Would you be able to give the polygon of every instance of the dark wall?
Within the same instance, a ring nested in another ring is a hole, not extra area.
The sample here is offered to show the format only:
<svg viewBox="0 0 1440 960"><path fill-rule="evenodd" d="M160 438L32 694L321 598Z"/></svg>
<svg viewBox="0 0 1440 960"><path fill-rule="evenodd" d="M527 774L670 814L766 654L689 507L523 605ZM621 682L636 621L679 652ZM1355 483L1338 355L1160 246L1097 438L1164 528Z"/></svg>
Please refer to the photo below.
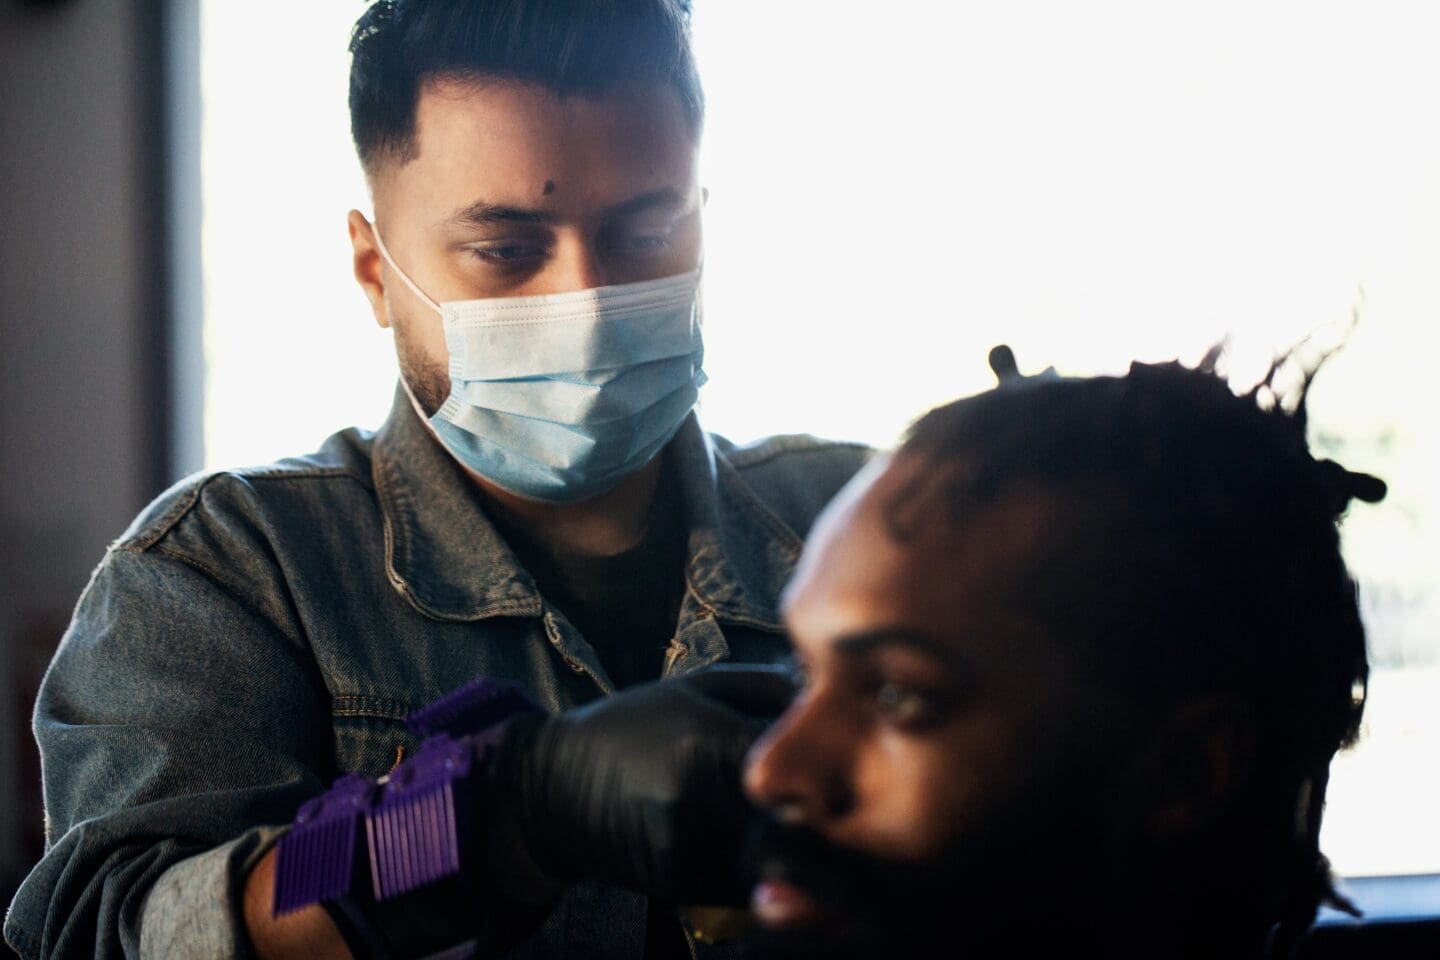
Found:
<svg viewBox="0 0 1440 960"><path fill-rule="evenodd" d="M0 452L0 723L0 896L6 897L28 867L40 829L28 727L29 694L89 574L106 547L168 479L169 423L166 380L171 348L165 333L165 216L160 85L157 4L142 0L71 0L67 4L0 0Z"/></svg>

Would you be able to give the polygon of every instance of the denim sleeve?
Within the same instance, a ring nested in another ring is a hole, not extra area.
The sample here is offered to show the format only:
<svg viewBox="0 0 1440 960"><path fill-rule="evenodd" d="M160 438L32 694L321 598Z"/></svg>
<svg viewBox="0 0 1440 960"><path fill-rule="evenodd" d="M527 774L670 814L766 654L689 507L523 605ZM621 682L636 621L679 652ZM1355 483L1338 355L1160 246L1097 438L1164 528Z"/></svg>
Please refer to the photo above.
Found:
<svg viewBox="0 0 1440 960"><path fill-rule="evenodd" d="M259 838L251 828L289 823L300 802L322 790L322 777L333 763L327 693L306 645L212 569L155 548L144 552L113 548L91 579L42 685L33 725L42 756L47 834L47 852L22 885L6 918L5 936L24 958L139 956L141 919L165 915L224 927L213 931L232 953L240 950L232 876ZM174 866L187 883L165 882L147 909L146 894ZM239 840L241 844L197 861L192 858ZM209 912L192 908L208 898L214 901Z"/></svg>

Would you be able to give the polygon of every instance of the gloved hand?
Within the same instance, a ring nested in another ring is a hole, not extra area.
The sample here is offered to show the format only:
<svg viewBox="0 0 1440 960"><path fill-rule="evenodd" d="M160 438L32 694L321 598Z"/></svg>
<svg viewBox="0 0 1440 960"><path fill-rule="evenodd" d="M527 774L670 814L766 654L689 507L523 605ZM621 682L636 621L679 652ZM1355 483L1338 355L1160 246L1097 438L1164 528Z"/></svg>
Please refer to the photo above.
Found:
<svg viewBox="0 0 1440 960"><path fill-rule="evenodd" d="M592 879L630 887L673 904L743 903L747 894L739 863L749 811L740 786L742 759L757 736L784 708L795 691L787 672L775 667L720 665L679 678L646 684L555 717L523 717L510 725L495 757L492 800L504 804L504 815L530 860L553 880Z"/></svg>

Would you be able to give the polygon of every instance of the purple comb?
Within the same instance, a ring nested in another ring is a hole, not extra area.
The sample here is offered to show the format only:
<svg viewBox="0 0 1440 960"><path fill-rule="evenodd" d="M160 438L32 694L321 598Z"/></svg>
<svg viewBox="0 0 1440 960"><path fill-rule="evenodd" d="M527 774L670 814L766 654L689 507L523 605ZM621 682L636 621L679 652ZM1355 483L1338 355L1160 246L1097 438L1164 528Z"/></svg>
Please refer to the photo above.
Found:
<svg viewBox="0 0 1440 960"><path fill-rule="evenodd" d="M518 713L538 711L538 707L517 683L480 677L410 714L406 719L407 727L418 737L428 737L443 733L458 736L483 734Z"/></svg>
<svg viewBox="0 0 1440 960"><path fill-rule="evenodd" d="M424 741L414 756L392 771L366 818L371 873L376 900L385 900L460 872L460 839L458 831L456 785L469 776L476 750L471 741L458 741L442 733Z"/></svg>
<svg viewBox="0 0 1440 960"><path fill-rule="evenodd" d="M272 914L277 917L309 905L341 896L351 890L359 821L369 806L375 783L363 775L352 773L338 779L328 792L308 801L299 809L293 828L278 841Z"/></svg>

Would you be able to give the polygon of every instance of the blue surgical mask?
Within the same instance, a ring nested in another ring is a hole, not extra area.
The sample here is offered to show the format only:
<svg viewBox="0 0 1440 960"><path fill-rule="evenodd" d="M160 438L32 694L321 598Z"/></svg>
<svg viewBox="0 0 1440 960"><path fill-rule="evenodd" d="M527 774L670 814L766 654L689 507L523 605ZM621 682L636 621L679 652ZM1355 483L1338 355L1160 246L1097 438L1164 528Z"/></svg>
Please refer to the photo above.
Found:
<svg viewBox="0 0 1440 960"><path fill-rule="evenodd" d="M646 465L671 440L692 408L705 379L699 312L699 270L656 280L553 294L436 303L395 264L376 231L377 248L388 264L416 295L441 315L449 356L450 394L428 424L454 457L475 473L519 496L547 502L575 502L601 494Z"/></svg>

